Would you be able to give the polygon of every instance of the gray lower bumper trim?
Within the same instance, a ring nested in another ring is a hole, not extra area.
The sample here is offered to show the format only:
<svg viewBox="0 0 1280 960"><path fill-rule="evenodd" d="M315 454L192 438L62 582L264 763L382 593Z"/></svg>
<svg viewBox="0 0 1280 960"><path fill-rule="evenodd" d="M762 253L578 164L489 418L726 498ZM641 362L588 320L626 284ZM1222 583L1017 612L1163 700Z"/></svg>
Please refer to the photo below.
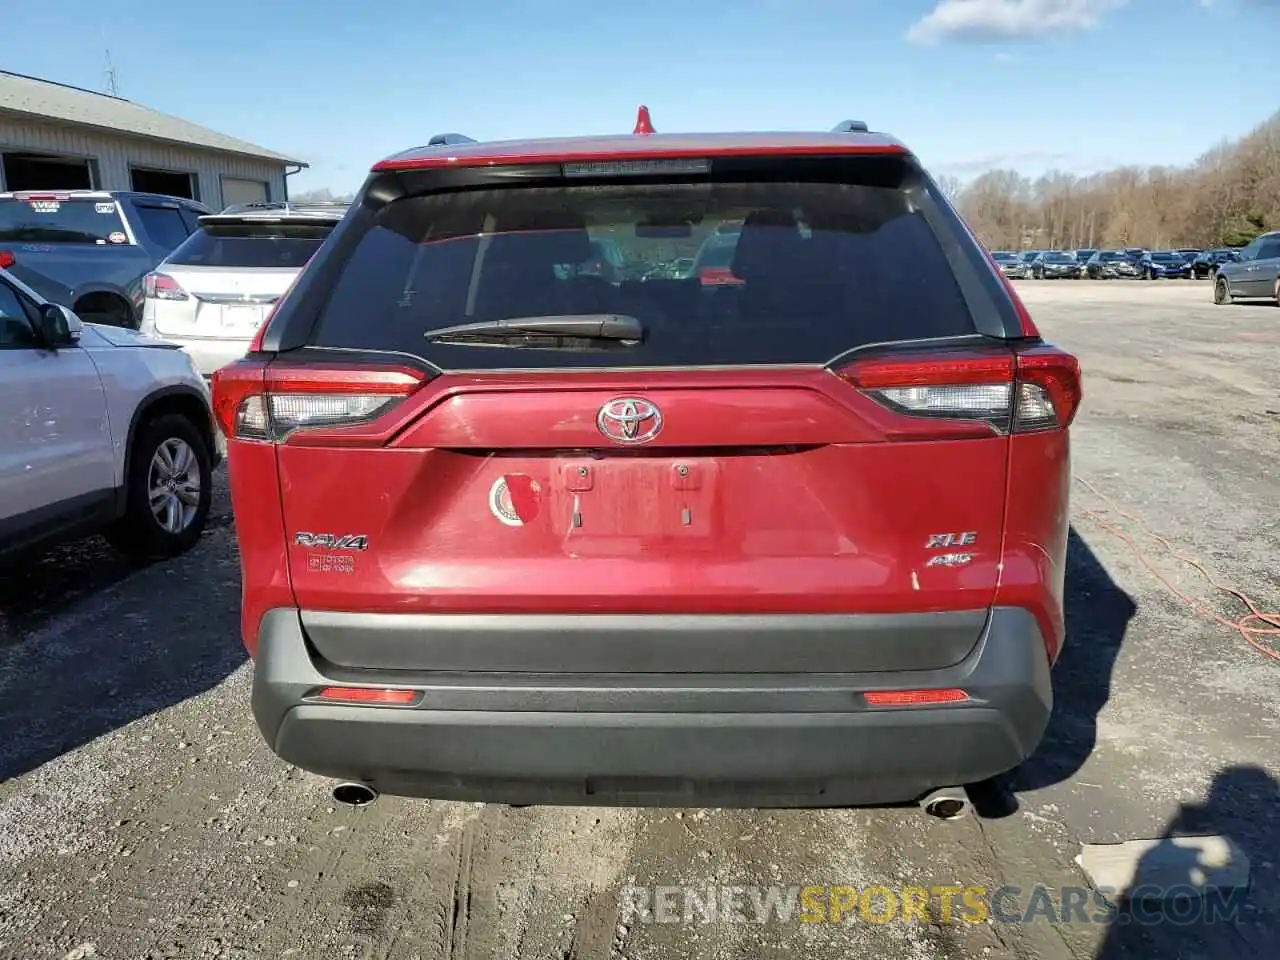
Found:
<svg viewBox="0 0 1280 960"><path fill-rule="evenodd" d="M1031 753L1042 738L1051 707L1049 666L1034 618L1024 609L993 609L976 647L959 663L943 669L869 674L738 674L524 675L359 671L360 683L416 686L425 692L420 708L341 707L304 701L317 685L350 681L315 656L304 636L298 611L274 610L262 624L254 685L254 712L267 742L287 761L320 775L362 780L389 794L513 802L691 804L762 806L823 805L910 800L934 787L970 782L1010 769ZM965 688L971 701L946 707L875 709L864 706L860 690L951 687Z"/></svg>

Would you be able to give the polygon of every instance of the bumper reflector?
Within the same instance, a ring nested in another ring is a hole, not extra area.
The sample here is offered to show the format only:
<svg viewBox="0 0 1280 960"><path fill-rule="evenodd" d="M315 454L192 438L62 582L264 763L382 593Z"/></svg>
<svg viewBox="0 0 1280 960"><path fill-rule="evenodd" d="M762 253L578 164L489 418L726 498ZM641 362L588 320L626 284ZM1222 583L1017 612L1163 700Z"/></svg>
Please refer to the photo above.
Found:
<svg viewBox="0 0 1280 960"><path fill-rule="evenodd" d="M943 688L945 689L890 691L876 691L864 693L864 698L868 706L878 707L887 706L909 706L964 702L970 699L965 691L955 688Z"/></svg>
<svg viewBox="0 0 1280 960"><path fill-rule="evenodd" d="M310 695L311 699L342 703L351 703L385 705L411 705L419 699L419 691L404 689L335 686L321 689Z"/></svg>

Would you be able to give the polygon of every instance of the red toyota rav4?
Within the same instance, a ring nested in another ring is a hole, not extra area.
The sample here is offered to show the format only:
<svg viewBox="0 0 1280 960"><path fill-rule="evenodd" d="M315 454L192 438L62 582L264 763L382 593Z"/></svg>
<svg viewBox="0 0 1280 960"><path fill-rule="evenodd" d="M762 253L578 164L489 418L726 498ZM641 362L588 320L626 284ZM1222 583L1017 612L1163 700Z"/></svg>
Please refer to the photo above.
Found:
<svg viewBox="0 0 1280 960"><path fill-rule="evenodd" d="M344 781L347 800L390 794L517 803L802 806L908 801L1010 770L1037 748L1051 711L1050 671L1063 639L1062 595L1068 522L1068 429L1081 399L1077 359L1043 342L1018 298L910 151L852 121L829 133L651 134L481 144L452 134L377 163L347 215L280 303L247 356L215 376L216 409L229 442L231 488L243 568L243 641L256 661L252 709L268 744L290 764ZM722 224L738 222L730 285L663 278ZM614 241L632 266L611 281L583 270L597 238Z"/></svg>

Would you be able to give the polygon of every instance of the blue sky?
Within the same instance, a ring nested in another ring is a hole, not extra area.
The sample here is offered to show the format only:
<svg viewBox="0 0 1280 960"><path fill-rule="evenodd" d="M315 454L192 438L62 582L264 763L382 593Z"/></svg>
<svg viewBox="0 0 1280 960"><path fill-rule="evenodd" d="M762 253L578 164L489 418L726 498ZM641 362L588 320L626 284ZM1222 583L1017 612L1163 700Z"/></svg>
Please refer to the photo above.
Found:
<svg viewBox="0 0 1280 960"><path fill-rule="evenodd" d="M993 166L1012 166L1032 175L1054 166L1083 173L1123 163L1186 163L1223 138L1241 135L1280 106L1274 83L1280 39L1280 0L738 0L733 4L662 0L617 4L588 0L501 2L497 0L314 0L307 4L249 0L175 3L152 0L62 0L6 3L0 35L0 68L100 90L104 84L104 48L110 47L122 96L309 162L292 189L357 187L372 162L445 130L483 139L630 131L639 102L650 105L657 130L826 129L845 118L858 118L902 138L936 172L967 177Z"/></svg>

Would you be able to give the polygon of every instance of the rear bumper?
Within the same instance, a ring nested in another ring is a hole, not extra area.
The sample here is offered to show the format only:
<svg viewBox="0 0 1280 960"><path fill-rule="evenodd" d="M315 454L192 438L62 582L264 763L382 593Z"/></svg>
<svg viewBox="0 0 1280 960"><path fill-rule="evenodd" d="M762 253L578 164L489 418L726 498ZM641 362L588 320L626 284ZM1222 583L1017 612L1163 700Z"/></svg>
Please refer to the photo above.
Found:
<svg viewBox="0 0 1280 960"><path fill-rule="evenodd" d="M1046 728L1052 701L1049 664L1035 618L1020 608L993 609L976 645L956 664L940 669L834 674L796 673L410 673L334 666L321 658L307 638L298 610L276 609L267 614L260 631L253 692L254 715L268 744L285 761L320 775L364 782L387 794L495 802L745 806L821 806L911 801L934 787L970 783L1011 769L1035 750ZM424 693L419 707L334 706L307 699L318 687L336 683L415 687ZM963 688L971 698L960 705L870 708L861 695L867 690ZM655 632L686 625L690 618L645 617ZM530 617L512 616L514 630Z"/></svg>

